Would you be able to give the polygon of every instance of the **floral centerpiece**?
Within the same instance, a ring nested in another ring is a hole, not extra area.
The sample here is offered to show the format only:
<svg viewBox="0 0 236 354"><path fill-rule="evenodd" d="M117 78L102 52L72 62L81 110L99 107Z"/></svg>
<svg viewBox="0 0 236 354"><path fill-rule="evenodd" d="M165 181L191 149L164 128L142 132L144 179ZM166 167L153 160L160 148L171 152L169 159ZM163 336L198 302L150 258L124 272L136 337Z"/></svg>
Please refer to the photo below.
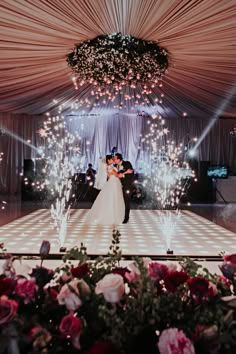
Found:
<svg viewBox="0 0 236 354"><path fill-rule="evenodd" d="M221 268L224 275L211 274L208 270L188 259L180 260L174 264L170 263L163 264L152 260L137 257L122 268L120 263L122 258L119 246L119 232L114 232L112 244L107 257L99 257L91 262L83 245L78 248L74 248L65 254L63 264L55 270L47 269L41 265L30 270L21 268L20 273L15 269L12 257L7 254L0 280L0 353L21 354L37 354L41 353L56 354L77 353L100 354L179 353L183 354L200 353L234 353L236 349L235 312L236 301L234 296L236 288L235 276L236 268L236 255L226 256ZM51 245L45 241L41 248L42 257L46 257Z"/></svg>
<svg viewBox="0 0 236 354"><path fill-rule="evenodd" d="M168 67L168 56L166 50L153 41L149 41L128 35L124 35L120 33L114 33L107 35L100 35L93 39L82 42L76 45L71 53L67 54L67 61L69 65L76 74L81 83L88 82L95 85L126 85L133 86L139 83L146 84L144 83L156 82L164 74Z"/></svg>

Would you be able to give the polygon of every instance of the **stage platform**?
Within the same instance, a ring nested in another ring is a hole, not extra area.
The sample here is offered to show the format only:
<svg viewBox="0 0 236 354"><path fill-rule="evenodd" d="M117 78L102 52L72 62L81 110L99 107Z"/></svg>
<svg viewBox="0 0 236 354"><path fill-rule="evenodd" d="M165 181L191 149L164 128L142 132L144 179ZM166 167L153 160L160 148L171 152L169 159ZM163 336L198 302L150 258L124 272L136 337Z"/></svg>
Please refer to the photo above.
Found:
<svg viewBox="0 0 236 354"><path fill-rule="evenodd" d="M177 215L175 211L141 210L131 210L130 219L129 223L117 227L121 234L120 247L124 256L129 255L165 255L168 247L177 255L212 256L218 256L220 252L232 253L236 253L236 234L223 228L204 218L190 211L184 210ZM0 227L0 243L4 243L6 248L9 253L32 254L38 254L42 240L49 240L51 244L51 255L59 253L60 245L56 231L53 227L53 223L49 209L40 209ZM97 255L106 255L109 249L111 243L113 226L106 226L86 225L85 220L88 209L72 209L67 229L67 233L64 245L67 249L78 246L82 243L87 247L88 254ZM172 232L171 241L169 246L166 241L171 230Z"/></svg>

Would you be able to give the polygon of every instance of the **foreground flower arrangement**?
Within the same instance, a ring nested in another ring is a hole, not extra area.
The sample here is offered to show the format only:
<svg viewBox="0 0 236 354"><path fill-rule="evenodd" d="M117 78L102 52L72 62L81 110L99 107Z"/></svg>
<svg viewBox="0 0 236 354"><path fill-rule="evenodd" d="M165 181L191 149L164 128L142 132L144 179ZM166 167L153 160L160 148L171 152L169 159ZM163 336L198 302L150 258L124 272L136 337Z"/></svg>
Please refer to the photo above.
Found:
<svg viewBox="0 0 236 354"><path fill-rule="evenodd" d="M146 40L128 35L123 35L120 33L114 33L107 35L101 35L93 39L85 41L75 46L73 51L67 55L67 61L69 65L76 74L82 84L86 82L96 85L128 85L133 86L140 83L145 83L156 82L164 74L168 67L168 60L167 51L159 46L156 42Z"/></svg>
<svg viewBox="0 0 236 354"><path fill-rule="evenodd" d="M236 289L236 255L226 256L221 268L224 275L220 276L212 273L187 258L174 264L170 263L165 264L137 257L125 267L121 267L121 253L119 247L120 234L116 231L107 257L99 257L91 262L86 253L86 248L82 245L78 248L74 248L65 254L63 264L53 271L40 265L30 270L20 263L19 272L14 268L15 261L7 253L0 281L0 353L21 354L55 353L120 354L159 353L163 354L220 353L236 353L236 301L234 296ZM50 245L46 240L40 250L43 259L49 251Z"/></svg>

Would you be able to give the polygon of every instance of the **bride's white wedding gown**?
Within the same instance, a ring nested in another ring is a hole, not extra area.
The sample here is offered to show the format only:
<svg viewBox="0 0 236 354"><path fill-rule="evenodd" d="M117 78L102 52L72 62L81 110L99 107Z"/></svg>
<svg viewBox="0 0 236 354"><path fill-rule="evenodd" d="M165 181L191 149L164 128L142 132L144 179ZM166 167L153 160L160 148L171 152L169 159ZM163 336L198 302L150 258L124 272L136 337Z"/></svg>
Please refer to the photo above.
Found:
<svg viewBox="0 0 236 354"><path fill-rule="evenodd" d="M117 225L122 223L124 219L125 213L125 207L123 195L122 186L119 178L118 178L113 175L112 174L105 184L102 190L101 190L88 213L86 220L86 224L111 225Z"/></svg>

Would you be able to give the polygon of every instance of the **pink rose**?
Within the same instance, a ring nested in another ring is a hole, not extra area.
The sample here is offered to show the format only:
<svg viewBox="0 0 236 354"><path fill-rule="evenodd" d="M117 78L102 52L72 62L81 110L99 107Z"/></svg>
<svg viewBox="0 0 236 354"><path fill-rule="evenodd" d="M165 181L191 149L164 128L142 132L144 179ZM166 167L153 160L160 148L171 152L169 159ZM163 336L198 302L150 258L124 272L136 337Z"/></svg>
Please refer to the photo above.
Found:
<svg viewBox="0 0 236 354"><path fill-rule="evenodd" d="M133 273L137 274L138 278L140 275L140 271L138 267L136 262L131 262L130 264L129 262L128 269L129 271Z"/></svg>
<svg viewBox="0 0 236 354"><path fill-rule="evenodd" d="M65 283L71 280L72 278L72 274L69 272L64 272L62 273L60 278L63 283Z"/></svg>
<svg viewBox="0 0 236 354"><path fill-rule="evenodd" d="M137 273L130 271L131 272L126 272L125 275L125 279L129 282L127 283L131 283L137 281L138 281L139 277L137 274Z"/></svg>
<svg viewBox="0 0 236 354"><path fill-rule="evenodd" d="M167 266L161 263L157 262L150 262L148 268L148 274L150 278L156 281L159 281L164 279L168 274L169 270Z"/></svg>
<svg viewBox="0 0 236 354"><path fill-rule="evenodd" d="M95 290L96 294L103 294L106 301L112 303L116 303L120 301L124 293L125 288L124 283L123 277L121 275L117 274L108 274L106 275L97 284Z"/></svg>
<svg viewBox="0 0 236 354"><path fill-rule="evenodd" d="M0 297L0 325L2 325L11 321L15 316L18 308L18 304L16 301L7 299L7 298L2 297L1 299Z"/></svg>
<svg viewBox="0 0 236 354"><path fill-rule="evenodd" d="M209 297L216 296L218 292L217 288L215 284L211 282L209 282L208 293L208 295Z"/></svg>
<svg viewBox="0 0 236 354"><path fill-rule="evenodd" d="M195 350L193 345L190 340L186 337L183 331L176 328L170 328L163 331L162 332L159 339L158 344L158 348L160 352L160 354L195 354Z"/></svg>
<svg viewBox="0 0 236 354"><path fill-rule="evenodd" d="M81 328L81 323L80 319L74 316L73 313L70 313L70 314L63 317L61 321L59 326L59 330L60 332L63 337L70 337L71 339L71 341L74 347L79 350L80 348L80 343L79 343Z"/></svg>
<svg viewBox="0 0 236 354"><path fill-rule="evenodd" d="M90 289L86 283L82 280L79 280L75 279L70 282L64 285L63 286L60 291L57 297L57 299L60 305L65 305L68 311L74 311L77 309L82 305L81 296L85 296L89 294L90 293Z"/></svg>
<svg viewBox="0 0 236 354"><path fill-rule="evenodd" d="M35 300L35 296L38 290L38 286L36 285L34 280L30 280L23 278L19 278L18 280L17 278L17 283L15 288L15 292L16 294L24 299L24 303L27 304Z"/></svg>
<svg viewBox="0 0 236 354"><path fill-rule="evenodd" d="M217 280L220 284L221 283L225 286L230 287L231 285L231 283L225 276L221 275L220 276L219 275Z"/></svg>

